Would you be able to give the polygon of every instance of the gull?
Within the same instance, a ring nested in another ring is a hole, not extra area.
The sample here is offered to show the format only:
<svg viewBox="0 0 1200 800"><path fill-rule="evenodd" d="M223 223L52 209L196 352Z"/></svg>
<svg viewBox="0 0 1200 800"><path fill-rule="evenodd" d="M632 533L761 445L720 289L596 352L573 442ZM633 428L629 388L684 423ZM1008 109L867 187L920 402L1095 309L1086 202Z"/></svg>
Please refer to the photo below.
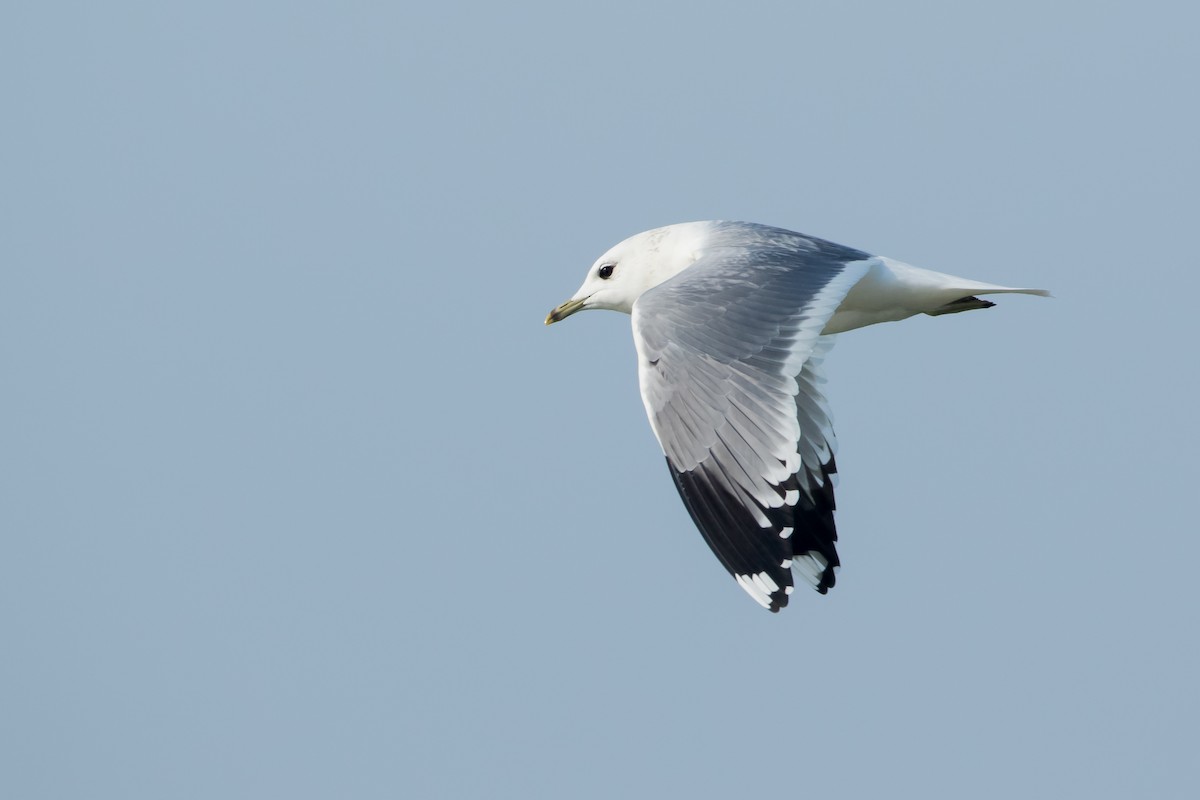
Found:
<svg viewBox="0 0 1200 800"><path fill-rule="evenodd" d="M631 314L642 400L682 501L713 553L747 594L773 613L787 605L797 576L824 595L835 584L839 562L835 521L836 442L827 401L820 390L822 363L837 333L921 314L936 316L992 307L978 295L1014 293L1048 296L1046 290L1004 287L943 274L784 229L746 222L702 221L667 226L637 234L616 245L594 263L576 295L548 313L547 326L583 310L611 310Z"/></svg>

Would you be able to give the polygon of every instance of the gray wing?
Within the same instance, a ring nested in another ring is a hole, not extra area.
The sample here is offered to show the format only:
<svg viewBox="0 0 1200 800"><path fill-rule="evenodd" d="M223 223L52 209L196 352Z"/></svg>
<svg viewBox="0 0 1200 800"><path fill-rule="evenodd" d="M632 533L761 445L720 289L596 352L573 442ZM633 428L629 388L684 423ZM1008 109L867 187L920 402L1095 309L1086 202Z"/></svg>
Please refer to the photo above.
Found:
<svg viewBox="0 0 1200 800"><path fill-rule="evenodd" d="M770 228L765 240L706 249L705 256L676 277L643 294L633 307L633 330L638 353L641 390L647 412L685 506L718 559L757 602L774 612L788 604L795 569L823 594L834 584L837 557L833 486L835 440L827 404L819 389L821 360L833 341L820 333L848 291L868 271L871 255L837 245Z"/></svg>

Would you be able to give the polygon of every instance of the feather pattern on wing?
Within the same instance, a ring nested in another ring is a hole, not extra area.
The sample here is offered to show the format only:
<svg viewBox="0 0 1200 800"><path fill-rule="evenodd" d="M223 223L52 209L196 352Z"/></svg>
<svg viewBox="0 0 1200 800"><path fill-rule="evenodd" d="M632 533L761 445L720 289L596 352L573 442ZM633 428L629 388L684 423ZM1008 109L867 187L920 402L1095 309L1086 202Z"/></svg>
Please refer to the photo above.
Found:
<svg viewBox="0 0 1200 800"><path fill-rule="evenodd" d="M834 435L827 404L820 390L820 364L833 339L820 333L847 293L867 272L872 257L858 250L766 227L757 246L746 248L746 230L741 226L737 248L721 248L721 228L715 230L700 259L684 271L643 294L633 306L633 326L643 401L683 501L716 556L750 595L773 612L786 605L793 586L793 568L822 592L833 586L838 561L833 517Z"/></svg>

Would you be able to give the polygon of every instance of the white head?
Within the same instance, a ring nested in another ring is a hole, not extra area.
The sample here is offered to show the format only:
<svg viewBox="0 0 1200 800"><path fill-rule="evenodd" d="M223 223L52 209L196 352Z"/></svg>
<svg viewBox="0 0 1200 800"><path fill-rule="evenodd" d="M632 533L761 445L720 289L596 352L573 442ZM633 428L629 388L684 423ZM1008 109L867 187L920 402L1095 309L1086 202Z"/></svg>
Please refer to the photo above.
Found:
<svg viewBox="0 0 1200 800"><path fill-rule="evenodd" d="M690 222L663 227L637 234L614 246L593 264L583 284L571 299L554 309L546 318L546 324L552 324L580 310L605 309L631 313L634 302L646 291L683 271L700 257L713 222Z"/></svg>

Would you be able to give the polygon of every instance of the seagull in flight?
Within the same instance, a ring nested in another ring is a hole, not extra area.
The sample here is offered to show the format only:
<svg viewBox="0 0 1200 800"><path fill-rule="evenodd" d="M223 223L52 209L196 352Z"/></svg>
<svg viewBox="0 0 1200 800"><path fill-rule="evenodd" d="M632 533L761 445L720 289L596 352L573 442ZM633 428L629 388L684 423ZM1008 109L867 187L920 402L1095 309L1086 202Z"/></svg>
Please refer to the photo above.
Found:
<svg viewBox="0 0 1200 800"><path fill-rule="evenodd" d="M642 399L678 492L709 547L744 591L773 613L787 605L797 576L823 594L834 586L839 562L835 521L836 443L820 368L836 333L922 314L936 316L992 307L978 295L1017 293L1046 296L1046 290L1005 287L942 274L788 230L746 222L706 221L672 225L637 234L616 245L594 263L576 295L548 313L547 326L583 310L602 309L631 313Z"/></svg>

